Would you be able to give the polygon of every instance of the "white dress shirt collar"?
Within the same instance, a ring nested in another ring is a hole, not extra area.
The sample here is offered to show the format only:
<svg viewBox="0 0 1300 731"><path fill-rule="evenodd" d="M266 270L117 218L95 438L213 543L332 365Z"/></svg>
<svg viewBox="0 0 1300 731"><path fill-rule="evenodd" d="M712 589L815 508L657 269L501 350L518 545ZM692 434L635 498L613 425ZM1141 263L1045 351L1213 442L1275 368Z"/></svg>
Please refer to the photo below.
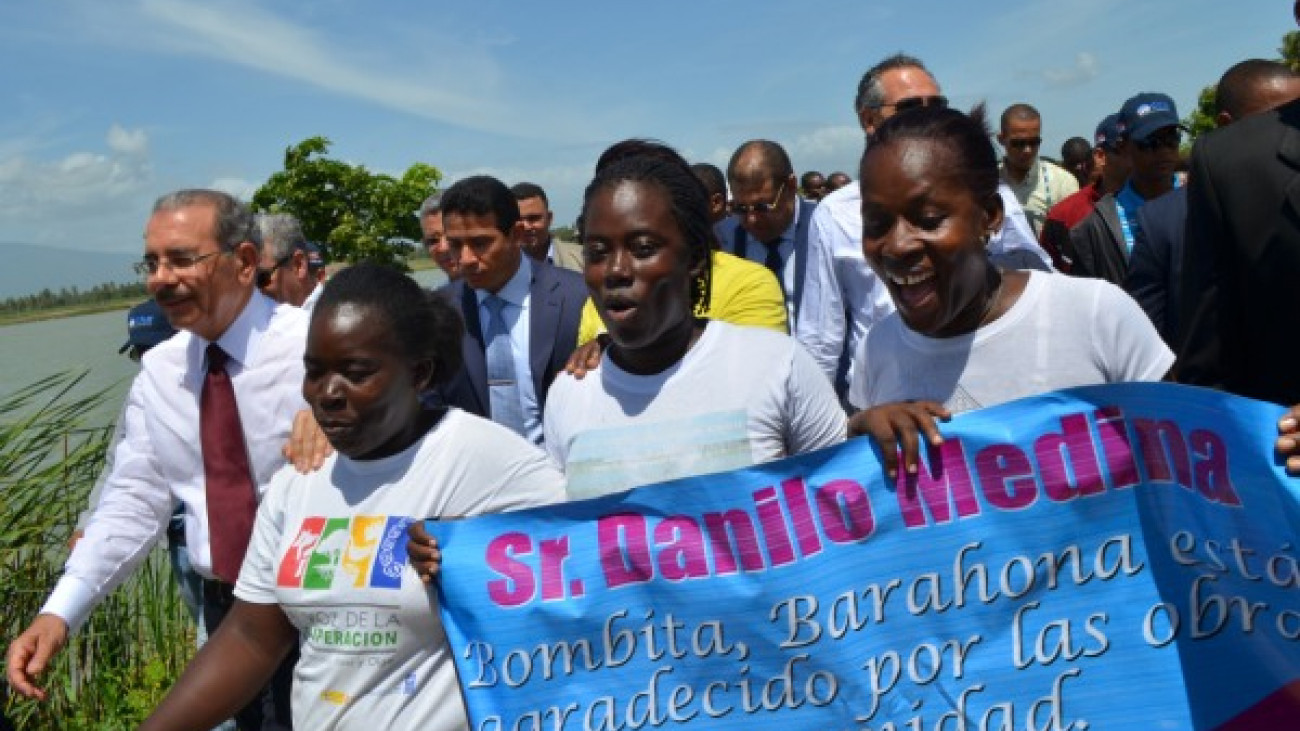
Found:
<svg viewBox="0 0 1300 731"><path fill-rule="evenodd" d="M277 305L275 301L255 290L237 317L215 342L239 369L246 368L257 356L262 333L266 328ZM207 369L206 351L210 341L193 334L188 353L190 361L194 366L187 369L187 376L201 380Z"/></svg>

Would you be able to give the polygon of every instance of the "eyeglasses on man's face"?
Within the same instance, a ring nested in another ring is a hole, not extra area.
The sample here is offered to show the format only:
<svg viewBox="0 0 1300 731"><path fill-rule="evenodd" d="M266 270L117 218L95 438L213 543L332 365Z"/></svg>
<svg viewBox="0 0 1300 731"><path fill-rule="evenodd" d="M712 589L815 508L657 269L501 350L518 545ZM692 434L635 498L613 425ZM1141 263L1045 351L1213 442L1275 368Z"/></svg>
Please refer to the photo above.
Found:
<svg viewBox="0 0 1300 731"><path fill-rule="evenodd" d="M946 108L948 105L948 99L942 95L929 95L927 96L918 96L904 97L893 103L875 105L875 108L881 109L890 107L894 108L895 113L903 112L908 110L929 107Z"/></svg>
<svg viewBox="0 0 1300 731"><path fill-rule="evenodd" d="M213 257L230 252L222 251L217 251L199 255L194 253L178 252L163 258L148 256L132 265L134 272L143 277L155 276L164 266L175 273L185 273L193 270L200 263Z"/></svg>
<svg viewBox="0 0 1300 731"><path fill-rule="evenodd" d="M288 263L292 257L292 253L276 260L270 268L258 268L256 274L256 286L260 289L264 289L269 286L276 271Z"/></svg>
<svg viewBox="0 0 1300 731"><path fill-rule="evenodd" d="M1028 138L1016 138L1008 139L1006 144L1008 148L1025 149L1036 149L1040 147L1042 142L1042 137L1032 137Z"/></svg>
<svg viewBox="0 0 1300 731"><path fill-rule="evenodd" d="M1144 140L1134 140L1134 145L1140 150L1149 152L1159 148L1178 149L1181 144L1181 132L1176 128L1155 133L1149 136Z"/></svg>
<svg viewBox="0 0 1300 731"><path fill-rule="evenodd" d="M743 217L751 212L758 214L766 214L776 209L783 194L786 182L784 180L779 187L773 200L771 203L761 202L751 204L737 203L735 202L729 203L728 209L734 215Z"/></svg>

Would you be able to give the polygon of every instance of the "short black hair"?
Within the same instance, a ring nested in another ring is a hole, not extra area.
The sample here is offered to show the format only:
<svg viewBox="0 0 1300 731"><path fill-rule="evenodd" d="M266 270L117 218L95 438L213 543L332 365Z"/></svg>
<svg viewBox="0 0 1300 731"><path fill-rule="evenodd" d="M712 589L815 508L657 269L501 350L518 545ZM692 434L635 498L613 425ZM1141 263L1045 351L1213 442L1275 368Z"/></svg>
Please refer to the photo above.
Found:
<svg viewBox="0 0 1300 731"><path fill-rule="evenodd" d="M1061 157L1063 161L1067 162L1072 158L1083 159L1089 157L1092 151L1092 147L1088 140L1081 137L1072 137L1064 142L1061 149Z"/></svg>
<svg viewBox="0 0 1300 731"><path fill-rule="evenodd" d="M800 177L800 187L806 190L810 182L814 176L822 178L824 184L826 181L825 176L819 171L813 170L808 170Z"/></svg>
<svg viewBox="0 0 1300 731"><path fill-rule="evenodd" d="M443 192L441 202L441 208L444 216L452 214L483 216L490 214L494 216L497 229L508 235L521 217L517 199L503 183L494 177L481 175L461 179Z"/></svg>
<svg viewBox="0 0 1300 731"><path fill-rule="evenodd" d="M462 338L464 327L459 313L445 297L423 289L409 276L385 265L363 262L341 270L327 282L312 315L313 321L324 313L345 304L371 308L383 318L383 322L374 323L375 327L387 326L392 332L391 341L409 361L431 360L434 364L429 386L433 387L447 382L460 370L462 363Z"/></svg>
<svg viewBox="0 0 1300 731"><path fill-rule="evenodd" d="M709 163L696 163L691 165L691 170L705 187L710 197L714 195L722 195L725 199L727 195L726 180L721 170L716 166Z"/></svg>
<svg viewBox="0 0 1300 731"><path fill-rule="evenodd" d="M894 116L884 122L877 130L863 157L863 165L873 151L883 149L892 142L907 140L923 140L945 145L953 152L957 162L954 171L971 191L976 200L983 202L998 197L999 175L997 154L990 139L990 134L983 104L978 104L968 115L956 109L927 106Z"/></svg>
<svg viewBox="0 0 1300 731"><path fill-rule="evenodd" d="M644 182L659 186L669 197L671 212L687 244L692 268L698 267L699 273L692 287L692 305L697 316L702 315L710 303L712 278L712 251L714 247L714 233L710 210L708 191L689 165L674 149L660 142L641 139L629 139L614 144L599 157L595 177L585 190L582 220L586 219L586 209L597 192L625 181Z"/></svg>
<svg viewBox="0 0 1300 731"><path fill-rule="evenodd" d="M529 182L521 182L511 186L510 190L516 201L520 201L533 198L541 198L545 206L549 209L549 200L543 188L536 184Z"/></svg>
<svg viewBox="0 0 1300 731"><path fill-rule="evenodd" d="M1041 120L1041 115L1037 109L1031 105L1026 103L1016 103L1007 107L1003 112L1000 118L1000 125L1001 129L1005 129L1008 124L1012 119L1029 120Z"/></svg>
<svg viewBox="0 0 1300 731"><path fill-rule="evenodd" d="M1255 109L1255 98L1259 87L1272 83L1296 78L1297 73L1284 63L1260 59L1248 59L1234 65L1223 74L1215 90L1215 104L1216 112L1226 112L1235 119L1246 116Z"/></svg>

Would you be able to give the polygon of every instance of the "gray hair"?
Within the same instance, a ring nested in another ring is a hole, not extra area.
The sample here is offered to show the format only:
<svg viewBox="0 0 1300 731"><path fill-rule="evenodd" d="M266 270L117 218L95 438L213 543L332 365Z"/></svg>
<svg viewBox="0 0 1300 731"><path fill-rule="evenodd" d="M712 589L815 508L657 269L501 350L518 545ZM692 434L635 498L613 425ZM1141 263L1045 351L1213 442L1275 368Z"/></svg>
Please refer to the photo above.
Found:
<svg viewBox="0 0 1300 731"><path fill-rule="evenodd" d="M254 215L248 206L229 194L222 191L207 189L183 189L163 195L156 200L152 210L154 214L200 205L211 205L216 211L214 237L223 251L234 251L242 242L251 242L260 249L261 241L254 223Z"/></svg>
<svg viewBox="0 0 1300 731"><path fill-rule="evenodd" d="M441 212L441 201L442 197L441 193L435 193L424 200L418 211L418 217L422 219L427 216L432 214Z"/></svg>
<svg viewBox="0 0 1300 731"><path fill-rule="evenodd" d="M916 68L934 77L919 59L900 52L889 56L872 67L864 74L859 83L854 105L855 111L861 114L866 108L875 108L883 105L885 96L883 87L880 80L884 73L892 70L906 68Z"/></svg>
<svg viewBox="0 0 1300 731"><path fill-rule="evenodd" d="M262 244L273 259L278 260L286 258L295 250L306 250L307 242L298 220L293 215L282 213L258 214L256 218L256 228Z"/></svg>

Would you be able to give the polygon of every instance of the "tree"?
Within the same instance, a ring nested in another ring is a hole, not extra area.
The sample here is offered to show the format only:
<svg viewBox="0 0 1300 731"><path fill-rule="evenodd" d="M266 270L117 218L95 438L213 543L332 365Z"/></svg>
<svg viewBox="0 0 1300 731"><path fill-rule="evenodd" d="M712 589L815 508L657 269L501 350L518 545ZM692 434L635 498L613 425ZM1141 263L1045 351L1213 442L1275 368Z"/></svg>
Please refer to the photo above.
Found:
<svg viewBox="0 0 1300 731"><path fill-rule="evenodd" d="M1182 122L1189 128L1189 138L1185 147L1190 150L1191 142L1198 136L1216 128L1216 85L1203 87L1199 95L1197 108ZM1276 59L1286 64L1294 71L1300 71L1300 31L1289 31L1283 37L1278 52L1281 57Z"/></svg>
<svg viewBox="0 0 1300 731"><path fill-rule="evenodd" d="M1290 31L1283 36L1282 43L1278 50L1281 57L1280 60L1287 64L1294 71L1300 71L1300 31Z"/></svg>
<svg viewBox="0 0 1300 731"><path fill-rule="evenodd" d="M326 157L331 143L326 137L315 136L286 149L283 170L275 173L253 194L252 205L257 211L290 213L298 219L307 238L322 245L329 261L357 262L364 260L406 267L405 258L421 235L416 213L422 201L436 190L441 174L434 166L417 162L407 169L400 179Z"/></svg>

